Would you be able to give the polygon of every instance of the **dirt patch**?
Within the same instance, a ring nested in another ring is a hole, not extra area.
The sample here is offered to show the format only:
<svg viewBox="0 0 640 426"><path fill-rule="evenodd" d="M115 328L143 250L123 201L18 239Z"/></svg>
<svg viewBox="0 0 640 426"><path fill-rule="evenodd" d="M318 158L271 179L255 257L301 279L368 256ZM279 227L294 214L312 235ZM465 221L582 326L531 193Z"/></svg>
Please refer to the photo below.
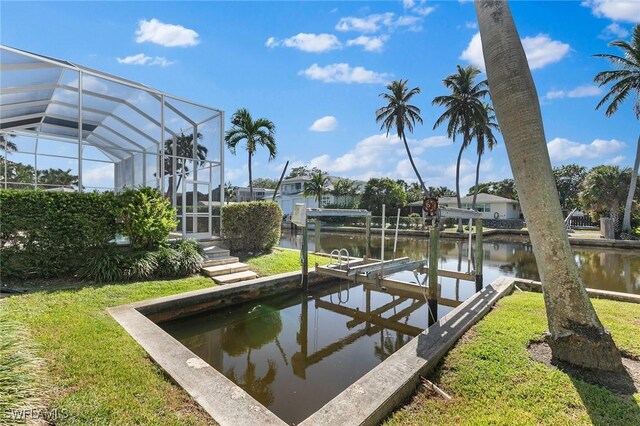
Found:
<svg viewBox="0 0 640 426"><path fill-rule="evenodd" d="M534 341L529 344L528 349L531 356L534 360L559 369L573 378L604 387L613 392L622 395L631 395L640 392L640 360L634 357L630 357L623 354L622 362L626 370L626 374L622 373L605 372L577 367L567 363L557 361L552 358L552 354L550 346L545 341Z"/></svg>

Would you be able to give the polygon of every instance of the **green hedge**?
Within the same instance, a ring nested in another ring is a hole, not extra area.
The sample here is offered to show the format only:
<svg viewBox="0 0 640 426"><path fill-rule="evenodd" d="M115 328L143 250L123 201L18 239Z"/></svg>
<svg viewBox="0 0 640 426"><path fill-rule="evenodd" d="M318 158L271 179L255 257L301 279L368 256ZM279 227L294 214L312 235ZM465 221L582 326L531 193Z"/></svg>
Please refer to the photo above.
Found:
<svg viewBox="0 0 640 426"><path fill-rule="evenodd" d="M168 232L176 227L175 212L168 200L154 188L132 189L116 195L111 193L71 193L36 190L0 190L0 279L58 278L73 275L85 264L95 261L96 253L113 252L108 243L119 233L130 238L133 249L142 249L135 264L141 266L147 263L151 270L155 261L141 252L154 251L167 245ZM110 258L106 253L101 259L108 263ZM131 273L140 276L144 274Z"/></svg>
<svg viewBox="0 0 640 426"><path fill-rule="evenodd" d="M115 211L116 197L112 194L82 193L72 193L32 190L0 190L0 266L2 279L19 279L43 277L58 277L73 273L85 259L88 250L95 247L104 246L113 239L117 231Z"/></svg>
<svg viewBox="0 0 640 426"><path fill-rule="evenodd" d="M224 205L222 212L222 230L224 238L228 240L231 250L262 250L269 249L278 243L281 231L282 211L277 203L270 201L253 201Z"/></svg>

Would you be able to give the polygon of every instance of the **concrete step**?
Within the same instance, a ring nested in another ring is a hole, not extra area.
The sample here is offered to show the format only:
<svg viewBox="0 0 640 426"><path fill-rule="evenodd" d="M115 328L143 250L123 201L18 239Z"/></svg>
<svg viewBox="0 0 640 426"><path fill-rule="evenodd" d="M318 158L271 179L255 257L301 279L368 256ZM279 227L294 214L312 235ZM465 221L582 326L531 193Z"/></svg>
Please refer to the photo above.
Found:
<svg viewBox="0 0 640 426"><path fill-rule="evenodd" d="M236 262L237 263L232 263L213 266L204 267L201 269L201 273L206 276L212 277L216 276L225 275L246 271L249 269L248 265L244 263Z"/></svg>
<svg viewBox="0 0 640 426"><path fill-rule="evenodd" d="M206 259L214 259L222 257L229 257L230 253L230 251L226 249L224 249L217 247L213 246L211 247L207 247L203 249L203 257Z"/></svg>
<svg viewBox="0 0 640 426"><path fill-rule="evenodd" d="M226 284L238 282L258 278L258 276L255 272L251 271L244 271L240 272L212 277L215 282L219 284Z"/></svg>
<svg viewBox="0 0 640 426"><path fill-rule="evenodd" d="M198 243L202 248L207 248L215 246L215 245L220 243L220 239L208 239L206 240L199 240Z"/></svg>
<svg viewBox="0 0 640 426"><path fill-rule="evenodd" d="M230 264L239 262L239 257L227 256L225 257L217 257L210 259L205 258L203 262L203 267L208 267L213 266Z"/></svg>

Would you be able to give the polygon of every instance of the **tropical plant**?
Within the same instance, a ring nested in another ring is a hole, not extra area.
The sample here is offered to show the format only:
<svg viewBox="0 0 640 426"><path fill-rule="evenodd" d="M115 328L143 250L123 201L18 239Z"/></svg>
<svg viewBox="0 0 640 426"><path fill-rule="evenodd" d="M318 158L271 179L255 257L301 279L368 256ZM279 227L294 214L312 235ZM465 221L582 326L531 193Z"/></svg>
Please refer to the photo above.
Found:
<svg viewBox="0 0 640 426"><path fill-rule="evenodd" d="M358 183L354 181L349 179L343 178L338 178L333 184L333 188L330 192L336 199L336 204L340 205L344 205L348 204L347 197L353 197L356 195ZM342 196L342 200L340 199Z"/></svg>
<svg viewBox="0 0 640 426"><path fill-rule="evenodd" d="M271 189L275 189L277 185L278 181L276 179L266 178L258 178L253 180L253 183L256 188Z"/></svg>
<svg viewBox="0 0 640 426"><path fill-rule="evenodd" d="M164 174L169 176L169 184L167 190L167 196L171 198L174 190L177 191L180 187L183 177L187 177L191 172L189 165L194 162L194 153L197 160L196 168L203 165L209 149L197 142L203 138L203 134L197 133L194 145L194 133L186 135L181 132L180 134L164 141ZM176 176L178 176L178 180L174 181ZM175 162L175 171L174 168L174 160Z"/></svg>
<svg viewBox="0 0 640 426"><path fill-rule="evenodd" d="M71 174L71 169L64 170L57 168L51 168L39 171L38 172L38 184L50 187L63 187L70 188L78 185L78 176Z"/></svg>
<svg viewBox="0 0 640 426"><path fill-rule="evenodd" d="M406 201L406 194L400 183L388 178L371 178L366 184L360 202L360 207L371 211L374 216L380 216L382 211L382 205L386 204L386 211L392 214L399 208L405 207Z"/></svg>
<svg viewBox="0 0 640 426"><path fill-rule="evenodd" d="M479 174L480 170L481 158L485 151L485 141L487 149L492 150L497 143L493 130L499 130L499 126L495 121L495 117L493 109L489 104L483 103L483 113L477 116L473 124L473 131L472 136L475 137L477 144L477 157L478 155L475 174L475 185L472 203L472 209L475 210L478 191Z"/></svg>
<svg viewBox="0 0 640 426"><path fill-rule="evenodd" d="M376 111L376 122L382 122L381 129L386 131L387 136L394 127L397 135L403 142L410 162L422 189L426 195L427 189L412 157L406 138L405 128L412 133L416 122L423 123L419 108L409 103L412 97L420 93L420 87L415 87L409 90L406 80L393 80L386 88L390 92L378 94L387 101L386 105Z"/></svg>
<svg viewBox="0 0 640 426"><path fill-rule="evenodd" d="M433 195L432 196L437 198L448 197L453 197L455 196L455 192L445 186L441 186L436 188L434 187L429 187L429 191L428 192Z"/></svg>
<svg viewBox="0 0 640 426"><path fill-rule="evenodd" d="M620 69L600 72L593 79L600 87L612 83L610 90L600 101L595 108L598 109L608 103L605 113L608 118L617 112L619 106L631 95L634 99L633 109L636 119L640 120L640 24L635 25L630 42L619 40L612 41L609 45L620 49L623 56L611 54L599 54L595 55L609 60L611 64ZM631 232L631 213L638 177L638 170L640 166L640 135L637 141L636 154L630 183L626 199L622 229L626 232Z"/></svg>
<svg viewBox="0 0 640 426"><path fill-rule="evenodd" d="M226 203L229 204L229 202L235 199L236 199L237 192L236 194L237 189L237 186L232 186L231 182L229 182L225 184L224 188L224 192Z"/></svg>
<svg viewBox="0 0 640 426"><path fill-rule="evenodd" d="M559 167L554 167L553 172L561 206L564 212L569 212L575 208L580 207L579 194L582 189L582 185L588 170L585 167L574 164L570 164Z"/></svg>
<svg viewBox="0 0 640 426"><path fill-rule="evenodd" d="M582 206L585 211L594 212L598 214L608 213L613 220L616 233L620 231L619 213L628 188L631 176L631 172L629 168L622 169L617 166L603 165L592 168L586 175L582 184L582 190L579 195L580 201Z"/></svg>
<svg viewBox="0 0 640 426"><path fill-rule="evenodd" d="M3 132L1 133L0 134L0 149L1 149L7 152L7 153L13 151L17 151L17 147L16 143L10 140L10 138L14 138L15 134Z"/></svg>
<svg viewBox="0 0 640 426"><path fill-rule="evenodd" d="M620 353L610 335L603 327L590 301L580 277L568 239L551 167L537 93L520 39L507 2L491 0L476 0L475 5L477 13L485 63L493 103L503 136L537 262L541 278L550 334L548 341L554 360L597 370L624 372Z"/></svg>
<svg viewBox="0 0 640 426"><path fill-rule="evenodd" d="M461 209L461 200L459 184L460 178L460 164L463 151L469 146L474 135L474 123L483 121L483 117L486 113L482 100L488 93L486 79L476 83L475 79L480 73L479 69L471 65L464 67L457 65L457 72L446 77L443 81L444 86L450 90L452 94L434 97L432 105L443 106L447 109L435 122L433 128L435 129L447 121L447 134L455 143L456 135L461 134L463 139L457 158L456 167L456 188L457 206ZM462 221L461 218L458 222L458 232L462 232Z"/></svg>
<svg viewBox="0 0 640 426"><path fill-rule="evenodd" d="M242 140L246 141L245 147L248 153L248 164L250 199L254 201L252 175L252 158L258 146L264 146L269 152L269 161L273 160L277 155L277 151L275 139L275 124L266 118L259 118L254 121L251 115L247 109L241 108L234 113L231 119L232 128L226 132L225 140L231 153L235 155L237 146Z"/></svg>
<svg viewBox="0 0 640 426"><path fill-rule="evenodd" d="M304 183L304 188L303 195L306 197L313 197L317 201L318 207L322 208L322 198L323 194L327 192L326 186L329 180L323 172L318 171L314 173L310 176L310 180Z"/></svg>

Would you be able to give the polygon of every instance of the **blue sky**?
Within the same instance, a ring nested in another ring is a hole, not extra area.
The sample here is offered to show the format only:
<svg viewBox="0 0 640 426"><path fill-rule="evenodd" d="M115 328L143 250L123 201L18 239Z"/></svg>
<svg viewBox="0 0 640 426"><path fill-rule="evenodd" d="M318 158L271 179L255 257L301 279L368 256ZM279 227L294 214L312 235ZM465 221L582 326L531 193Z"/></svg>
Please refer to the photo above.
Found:
<svg viewBox="0 0 640 426"><path fill-rule="evenodd" d="M422 90L413 103L421 108L424 121L410 136L410 146L426 185L454 187L457 145L446 139L444 129L431 129L442 110L431 106L432 97L447 93L440 80L455 71L456 64L482 64L473 2L463 1L414 1L338 2L0 2L1 44L71 61L127 78L184 98L225 110L228 119L237 108L247 107L255 117L267 117L277 125L278 158L269 163L264 149L254 154L254 177L278 178L284 164L316 166L332 174L359 179L384 176L415 180L401 143L391 135L388 139L375 122L374 111L383 104L379 96L388 81L403 78ZM594 109L603 92L592 84L594 74L611 67L592 54L617 51L606 46L613 39L628 38L634 24L640 22L640 1L589 0L585 1L512 1L511 8L530 62L541 102L545 128L553 165L576 163L590 167L602 163L632 166L639 127L629 100L612 119ZM483 158L481 182L512 177L502 139L497 147ZM247 185L246 152L239 149L236 156L226 153L226 180L236 185ZM461 189L465 190L473 184L475 152L472 148L463 157Z"/></svg>

